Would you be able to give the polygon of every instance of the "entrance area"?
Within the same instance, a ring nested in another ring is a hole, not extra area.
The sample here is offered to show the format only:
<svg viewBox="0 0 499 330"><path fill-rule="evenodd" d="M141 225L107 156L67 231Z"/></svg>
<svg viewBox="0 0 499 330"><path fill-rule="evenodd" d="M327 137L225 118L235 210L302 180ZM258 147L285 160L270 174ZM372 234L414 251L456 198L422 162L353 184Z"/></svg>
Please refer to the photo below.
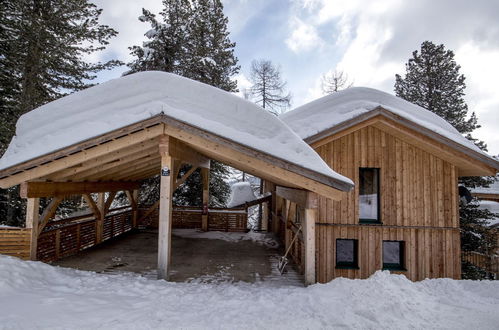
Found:
<svg viewBox="0 0 499 330"><path fill-rule="evenodd" d="M303 277L296 272L292 264L287 265L285 273L281 276L277 270L277 262L282 250L272 233L261 233L208 232L204 232L194 229L174 229L172 237L172 260L170 276L170 280L176 282L199 282L203 283L244 282L252 283L265 282L272 282L278 285L284 285L303 286ZM93 248L87 249L76 255L55 261L55 265L109 274L136 273L146 277L157 278L157 248L158 232L154 229L147 229L129 233L113 239Z"/></svg>

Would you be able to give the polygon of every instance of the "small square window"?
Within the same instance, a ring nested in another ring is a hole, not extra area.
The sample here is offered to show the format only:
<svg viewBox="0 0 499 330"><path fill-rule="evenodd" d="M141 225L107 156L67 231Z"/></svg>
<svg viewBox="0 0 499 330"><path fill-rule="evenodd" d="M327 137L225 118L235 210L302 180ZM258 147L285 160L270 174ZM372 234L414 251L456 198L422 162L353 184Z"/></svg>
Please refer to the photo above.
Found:
<svg viewBox="0 0 499 330"><path fill-rule="evenodd" d="M336 239L336 268L353 268L358 269L358 241L354 239Z"/></svg>
<svg viewBox="0 0 499 330"><path fill-rule="evenodd" d="M403 241L383 241L383 269L392 270L406 270L404 265L405 261L404 259L405 251L405 245Z"/></svg>

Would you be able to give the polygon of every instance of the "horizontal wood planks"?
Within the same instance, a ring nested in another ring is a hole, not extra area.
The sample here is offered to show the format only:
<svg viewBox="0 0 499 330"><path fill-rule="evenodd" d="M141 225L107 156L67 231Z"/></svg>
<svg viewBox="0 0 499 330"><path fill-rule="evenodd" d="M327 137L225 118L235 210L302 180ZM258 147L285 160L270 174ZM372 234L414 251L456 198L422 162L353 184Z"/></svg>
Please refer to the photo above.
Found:
<svg viewBox="0 0 499 330"><path fill-rule="evenodd" d="M0 228L0 254L2 254L17 257L23 259L28 260L30 256L30 241L31 229L27 228Z"/></svg>
<svg viewBox="0 0 499 330"><path fill-rule="evenodd" d="M367 278L376 271L382 269L382 240L397 240L405 242L405 265L406 271L393 271L393 273L402 274L411 280L418 281L427 278L435 278L446 277L460 280L461 275L460 258L460 234L458 229L407 228L363 225L354 226L348 225L316 225L316 245L318 250L317 261L317 278L319 282L324 283L336 277L357 278ZM358 239L358 263L359 269L336 269L336 239Z"/></svg>

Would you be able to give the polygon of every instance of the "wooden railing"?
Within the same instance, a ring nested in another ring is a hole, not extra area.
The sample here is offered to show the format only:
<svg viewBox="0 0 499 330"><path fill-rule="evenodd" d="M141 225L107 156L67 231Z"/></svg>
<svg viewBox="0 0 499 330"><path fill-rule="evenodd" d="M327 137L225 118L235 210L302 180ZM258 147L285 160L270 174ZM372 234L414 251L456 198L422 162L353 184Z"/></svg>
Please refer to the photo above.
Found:
<svg viewBox="0 0 499 330"><path fill-rule="evenodd" d="M17 257L23 259L29 259L30 255L30 241L31 229L21 228L12 228L0 228L0 254L3 254Z"/></svg>
<svg viewBox="0 0 499 330"><path fill-rule="evenodd" d="M83 250L96 245L98 241L97 232L97 227L98 223L92 214L91 214L49 222L38 238L37 259L45 262L52 261L75 254ZM105 241L117 236L124 234L132 229L132 212L129 207L124 207L110 210L108 215L104 219L102 241Z"/></svg>
<svg viewBox="0 0 499 330"><path fill-rule="evenodd" d="M462 252L462 260L467 261L480 268L487 272L495 275L498 280L499 278L499 256L495 255L488 255L477 252Z"/></svg>
<svg viewBox="0 0 499 330"><path fill-rule="evenodd" d="M208 230L212 230L232 232L243 232L247 231L247 213L245 209L234 209L210 208L208 211ZM202 224L202 207L195 207L175 206L172 214L173 222L172 224L173 228L188 228L192 229L201 228ZM142 219L142 215L146 213L149 207L140 207L138 218L143 220L137 225L144 227L150 227L157 228L158 224L158 209L150 213L146 218Z"/></svg>

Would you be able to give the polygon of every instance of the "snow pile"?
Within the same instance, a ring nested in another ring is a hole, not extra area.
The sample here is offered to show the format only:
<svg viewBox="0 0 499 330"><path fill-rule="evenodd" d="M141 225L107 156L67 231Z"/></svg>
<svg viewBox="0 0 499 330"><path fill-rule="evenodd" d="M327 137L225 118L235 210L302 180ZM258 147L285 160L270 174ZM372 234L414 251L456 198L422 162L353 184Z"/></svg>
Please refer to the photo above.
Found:
<svg viewBox="0 0 499 330"><path fill-rule="evenodd" d="M207 231L209 232L200 231L196 229L173 229L173 234L177 236L186 238L205 239L217 239L232 242L246 241L250 241L273 248L277 248L279 244L275 239L272 234L266 233L260 233L251 231L247 233L233 232Z"/></svg>
<svg viewBox="0 0 499 330"><path fill-rule="evenodd" d="M380 106L389 111L439 134L464 146L477 152L487 155L457 131L451 124L432 112L398 97L375 89L360 87L353 87L331 94L297 108L292 111L282 114L279 118L287 124L300 136L305 139L337 125L375 109Z"/></svg>
<svg viewBox="0 0 499 330"><path fill-rule="evenodd" d="M279 287L263 282L255 284L208 284L172 283L148 279L135 275L108 275L58 268L38 262L28 262L10 257L0 256L0 329L200 329L313 329L336 328L369 329L432 329L436 328L457 329L496 329L499 322L499 281L458 281L446 279L427 280L414 284L402 276L380 271L367 280L337 279L327 284L319 284L308 287Z"/></svg>
<svg viewBox="0 0 499 330"><path fill-rule="evenodd" d="M151 71L138 73L115 79L70 95L40 107L21 116L16 126L16 134L0 162L0 170L77 143L150 118L161 113L254 149L325 175L331 178L351 184L351 180L336 173L301 139L275 116L258 106L235 95L201 83L169 73Z"/></svg>
<svg viewBox="0 0 499 330"><path fill-rule="evenodd" d="M234 183L231 187L231 193L230 200L227 206L230 208L244 204L244 203L254 201L256 197L252 189L250 182L240 182Z"/></svg>

